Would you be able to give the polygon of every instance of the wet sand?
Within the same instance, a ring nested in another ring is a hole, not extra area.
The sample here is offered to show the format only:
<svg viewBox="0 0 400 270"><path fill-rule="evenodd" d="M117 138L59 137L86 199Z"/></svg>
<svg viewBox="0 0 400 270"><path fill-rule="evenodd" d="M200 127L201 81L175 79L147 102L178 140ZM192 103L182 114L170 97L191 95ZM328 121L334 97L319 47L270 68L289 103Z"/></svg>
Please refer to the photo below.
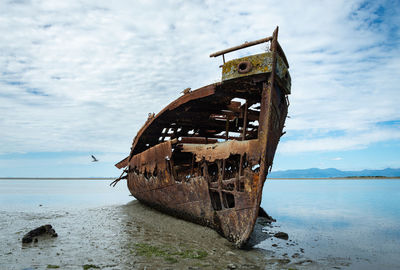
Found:
<svg viewBox="0 0 400 270"><path fill-rule="evenodd" d="M232 244L210 229L162 214L134 200L125 205L67 211L42 211L38 213L12 212L1 212L0 226L2 230L0 245L1 250L0 259L1 265L9 269L45 269L49 267L60 267L60 269L83 269L84 267L95 266L101 269L264 269L268 265L277 269L304 266L317 266L303 257L297 244L275 238L274 241L290 243L293 250L299 254L298 259L289 258L288 249L277 252L254 248L250 248L246 250L238 250ZM31 229L44 224L52 224L59 236L55 239L47 236L38 237L38 243L21 244L22 236ZM252 240L253 244L270 237L269 232L277 231L259 220Z"/></svg>

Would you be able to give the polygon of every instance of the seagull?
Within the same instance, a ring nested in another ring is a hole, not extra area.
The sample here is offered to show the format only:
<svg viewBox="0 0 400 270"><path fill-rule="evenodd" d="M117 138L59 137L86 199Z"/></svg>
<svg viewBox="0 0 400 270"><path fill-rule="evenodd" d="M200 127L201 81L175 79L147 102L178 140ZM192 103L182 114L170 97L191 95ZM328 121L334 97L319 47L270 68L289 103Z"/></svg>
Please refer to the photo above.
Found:
<svg viewBox="0 0 400 270"><path fill-rule="evenodd" d="M92 159L93 159L92 162L96 162L100 160L96 159L97 158L93 155L91 155Z"/></svg>

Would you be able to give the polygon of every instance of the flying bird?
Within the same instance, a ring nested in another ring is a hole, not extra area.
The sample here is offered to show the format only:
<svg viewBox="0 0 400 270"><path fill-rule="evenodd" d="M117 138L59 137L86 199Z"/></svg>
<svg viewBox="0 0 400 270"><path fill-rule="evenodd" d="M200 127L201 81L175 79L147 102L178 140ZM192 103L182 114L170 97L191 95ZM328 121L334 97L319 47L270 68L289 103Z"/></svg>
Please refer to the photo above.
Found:
<svg viewBox="0 0 400 270"><path fill-rule="evenodd" d="M91 155L92 159L93 159L92 162L96 162L100 160L96 159L97 158L93 155Z"/></svg>

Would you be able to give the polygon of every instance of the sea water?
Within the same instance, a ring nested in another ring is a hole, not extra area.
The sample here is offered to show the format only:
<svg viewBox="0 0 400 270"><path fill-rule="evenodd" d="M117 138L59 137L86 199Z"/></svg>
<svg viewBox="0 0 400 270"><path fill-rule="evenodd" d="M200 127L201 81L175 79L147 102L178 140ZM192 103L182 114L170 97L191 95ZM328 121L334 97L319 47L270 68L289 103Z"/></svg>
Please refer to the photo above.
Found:
<svg viewBox="0 0 400 270"><path fill-rule="evenodd" d="M400 179L370 179L366 180L356 179L352 180L346 179L336 180L267 180L264 186L262 205L272 217L276 218L281 230L288 233L290 238L301 245L307 257L322 264L335 265L340 268L363 269L400 269ZM271 243L276 239L272 238L261 243L258 247L269 250Z"/></svg>

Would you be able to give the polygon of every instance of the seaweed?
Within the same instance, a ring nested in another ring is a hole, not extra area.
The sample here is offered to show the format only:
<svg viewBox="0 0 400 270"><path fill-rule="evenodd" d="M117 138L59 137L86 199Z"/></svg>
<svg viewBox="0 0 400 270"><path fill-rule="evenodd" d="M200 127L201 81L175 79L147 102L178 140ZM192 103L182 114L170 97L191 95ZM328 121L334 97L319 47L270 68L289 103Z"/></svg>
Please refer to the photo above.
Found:
<svg viewBox="0 0 400 270"><path fill-rule="evenodd" d="M91 268L99 269L101 267L91 264L86 264L82 266L84 270L87 270Z"/></svg>
<svg viewBox="0 0 400 270"><path fill-rule="evenodd" d="M178 258L185 259L202 259L208 256L207 252L203 250L185 249L184 251L173 249L173 251L171 247L164 246L160 247L161 246L155 246L145 243L138 243L134 245L134 249L137 255L146 257L150 258L151 257L162 257L166 261L170 263L178 263Z"/></svg>

